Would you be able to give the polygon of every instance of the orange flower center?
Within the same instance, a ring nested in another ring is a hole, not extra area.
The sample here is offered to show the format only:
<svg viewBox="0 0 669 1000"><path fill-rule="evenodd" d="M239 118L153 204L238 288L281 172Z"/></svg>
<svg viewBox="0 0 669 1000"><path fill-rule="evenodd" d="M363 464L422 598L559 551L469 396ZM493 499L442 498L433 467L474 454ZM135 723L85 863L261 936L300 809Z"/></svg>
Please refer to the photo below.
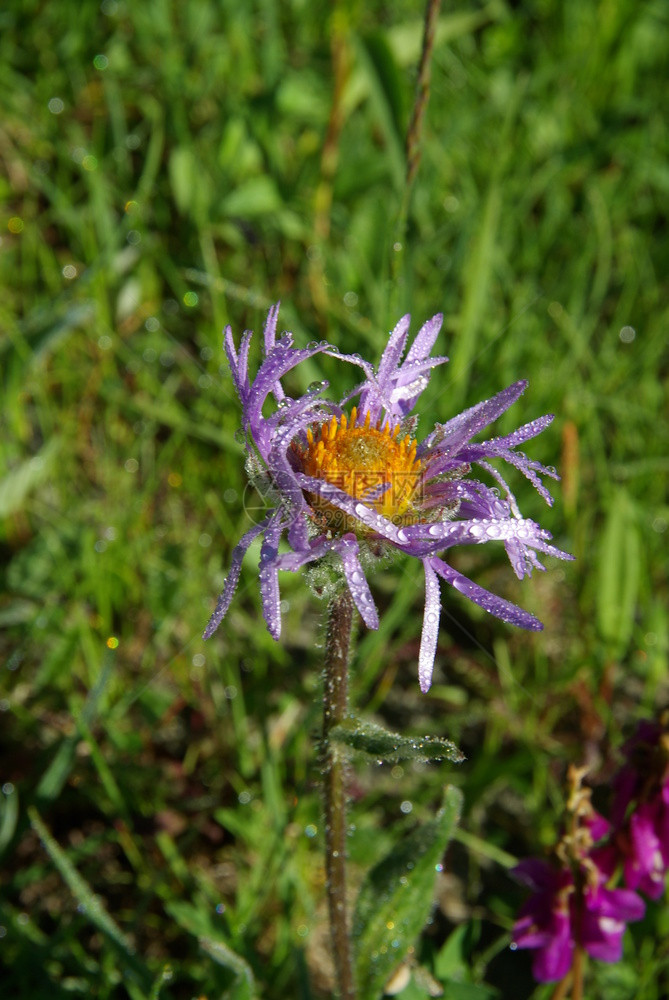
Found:
<svg viewBox="0 0 669 1000"><path fill-rule="evenodd" d="M395 523L410 523L415 520L414 507L420 476L421 461L416 458L417 443L407 435L400 440L400 425L371 426L369 412L363 425L357 425L357 411L354 406L349 419L344 414L338 419L334 417L314 432L307 430L308 448L303 454L303 470L307 475L327 481L352 497L366 503ZM317 516L328 522L333 520L335 507L316 495L310 495L309 500ZM344 513L336 509L339 529L355 530Z"/></svg>

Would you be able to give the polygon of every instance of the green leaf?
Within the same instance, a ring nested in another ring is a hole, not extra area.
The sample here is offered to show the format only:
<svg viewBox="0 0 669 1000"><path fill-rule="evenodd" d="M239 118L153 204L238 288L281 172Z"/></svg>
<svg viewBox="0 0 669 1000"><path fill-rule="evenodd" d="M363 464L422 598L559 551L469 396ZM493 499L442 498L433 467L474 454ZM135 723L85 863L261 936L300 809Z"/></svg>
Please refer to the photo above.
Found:
<svg viewBox="0 0 669 1000"><path fill-rule="evenodd" d="M17 511L24 509L27 497L44 482L50 479L60 446L59 438L52 438L50 442L36 455L17 466L0 479L0 519L4 519Z"/></svg>
<svg viewBox="0 0 669 1000"><path fill-rule="evenodd" d="M244 958L233 950L220 938L221 930L216 925L209 910L178 900L174 900L166 904L166 911L180 926L197 938L200 946L217 964L233 972L237 977L237 982L229 994L230 1000L253 1000L256 994L253 974L251 968Z"/></svg>
<svg viewBox="0 0 669 1000"><path fill-rule="evenodd" d="M193 194L198 181L197 167L193 150L187 147L177 147L170 154L168 169L170 182L175 203L179 211L183 214L187 214L192 207L193 201Z"/></svg>
<svg viewBox="0 0 669 1000"><path fill-rule="evenodd" d="M440 761L446 759L458 763L465 759L463 753L449 740L433 736L417 737L407 737L388 731L376 723L349 717L331 730L330 736L335 742L379 760L394 762L413 760L428 762Z"/></svg>
<svg viewBox="0 0 669 1000"><path fill-rule="evenodd" d="M253 1000L256 995L254 980L251 968L243 958L221 941L201 936L199 940L200 945L213 959L218 964L234 972L239 979L227 996L232 1000Z"/></svg>
<svg viewBox="0 0 669 1000"><path fill-rule="evenodd" d="M434 818L415 830L369 871L360 890L353 919L353 938L356 947L355 966L359 996L372 1000L381 996L388 977L405 956L408 949L414 943L427 920L432 907L436 868L442 857L459 817L462 799L461 791L449 785L445 791L443 806Z"/></svg>
<svg viewBox="0 0 669 1000"><path fill-rule="evenodd" d="M488 986L460 982L456 980L446 980L441 984L445 987L443 995L446 1000L492 1000L499 995L498 991Z"/></svg>
<svg viewBox="0 0 669 1000"><path fill-rule="evenodd" d="M375 116L386 142L385 151L388 171L397 190L401 189L406 167L403 130L400 123L401 87L398 70L386 42L378 34L361 40L357 50L359 70L349 79L347 105L351 105L359 95L369 96Z"/></svg>
<svg viewBox="0 0 669 1000"><path fill-rule="evenodd" d="M277 211L282 207L282 202L274 180L268 176L263 175L256 177L250 178L239 185L223 200L222 211L226 216L231 217L253 218Z"/></svg>
<svg viewBox="0 0 669 1000"><path fill-rule="evenodd" d="M11 788L3 792L0 798L0 857L1 857L12 838L17 825L19 812L18 805L18 794L15 788Z"/></svg>
<svg viewBox="0 0 669 1000"><path fill-rule="evenodd" d="M103 903L76 869L66 854L52 836L34 807L30 806L27 811L32 825L39 836L45 849L59 873L79 904L80 912L84 913L93 925L97 927L118 950L127 972L133 975L139 983L147 985L150 981L148 969L136 955L132 944L110 915Z"/></svg>
<svg viewBox="0 0 669 1000"><path fill-rule="evenodd" d="M620 488L614 495L600 543L598 564L597 611L598 625L603 638L621 654L630 642L634 625L639 585L641 550L639 535L631 502L626 492Z"/></svg>

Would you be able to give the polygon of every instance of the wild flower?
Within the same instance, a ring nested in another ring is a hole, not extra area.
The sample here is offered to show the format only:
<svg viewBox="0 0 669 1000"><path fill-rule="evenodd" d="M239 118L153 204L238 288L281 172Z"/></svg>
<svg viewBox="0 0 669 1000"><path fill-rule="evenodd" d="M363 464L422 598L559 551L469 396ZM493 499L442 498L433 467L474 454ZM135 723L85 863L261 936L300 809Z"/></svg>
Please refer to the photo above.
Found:
<svg viewBox="0 0 669 1000"><path fill-rule="evenodd" d="M342 354L326 341L294 349L291 333L277 334L278 307L270 308L264 330L264 358L252 381L247 370L252 331L246 331L237 350L229 325L224 332L224 344L234 384L241 402L249 478L270 505L265 517L245 533L233 550L230 571L203 637L211 636L226 615L239 579L243 556L256 537L261 536L259 579L265 622L272 637L279 638L281 623L278 572L315 564L321 589L346 584L365 625L375 630L380 622L367 577L390 552L402 553L422 561L425 578L425 602L419 661L419 680L422 692L430 688L438 635L440 611L440 578L497 618L525 629L538 630L544 626L534 616L482 588L446 562L442 554L454 546L501 541L518 578L543 568L537 553L568 559L573 557L550 544L550 533L522 515L507 482L489 460L502 459L522 473L549 505L553 501L541 477L558 478L555 471L527 458L517 447L544 431L553 418L547 414L506 435L475 443L472 438L509 408L527 387L523 380L443 423L438 423L422 441L416 440L417 418L412 412L434 369L449 359L430 355L443 319L438 313L422 326L405 356L410 317L405 315L392 331L377 368L356 354ZM297 399L287 397L280 381L291 370L319 353L334 355L362 370L363 380L337 403L323 398L327 382L316 383ZM487 485L472 474L473 465L484 471L494 485ZM262 410L270 394L277 404L266 416ZM284 537L289 551L279 551Z"/></svg>
<svg viewBox="0 0 669 1000"><path fill-rule="evenodd" d="M664 893L666 873L669 869L669 711L661 721L642 720L633 735L623 747L624 763L614 780L614 800L612 810L613 829L612 848L622 862L625 884L631 889L638 889L652 899L657 899Z"/></svg>
<svg viewBox="0 0 669 1000"><path fill-rule="evenodd" d="M627 923L641 919L646 907L639 896L629 889L608 888L612 873L609 849L597 844L610 833L611 827L607 820L593 809L590 800L591 790L582 786L585 769L569 768L570 793L567 808L567 827L555 849L553 862L532 858L520 862L513 871L516 878L532 890L532 894L523 906L513 929L513 948L534 949L533 974L537 981L544 982L563 979L572 968L577 947L600 961L615 962L621 958L623 936Z"/></svg>

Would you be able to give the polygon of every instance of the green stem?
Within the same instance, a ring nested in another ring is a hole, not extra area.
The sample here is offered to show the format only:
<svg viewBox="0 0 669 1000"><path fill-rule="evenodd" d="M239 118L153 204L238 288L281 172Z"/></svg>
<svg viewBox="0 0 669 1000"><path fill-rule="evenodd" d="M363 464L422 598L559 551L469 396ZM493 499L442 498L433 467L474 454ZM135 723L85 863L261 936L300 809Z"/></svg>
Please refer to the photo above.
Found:
<svg viewBox="0 0 669 1000"><path fill-rule="evenodd" d="M346 876L346 795L344 781L344 762L335 744L328 739L332 727L343 721L347 713L348 664L354 612L354 607L349 591L345 588L333 598L330 604L325 650L322 741L321 748L321 760L324 788L325 828L325 867L332 947L339 993L343 1000L355 1000L355 994L347 911Z"/></svg>

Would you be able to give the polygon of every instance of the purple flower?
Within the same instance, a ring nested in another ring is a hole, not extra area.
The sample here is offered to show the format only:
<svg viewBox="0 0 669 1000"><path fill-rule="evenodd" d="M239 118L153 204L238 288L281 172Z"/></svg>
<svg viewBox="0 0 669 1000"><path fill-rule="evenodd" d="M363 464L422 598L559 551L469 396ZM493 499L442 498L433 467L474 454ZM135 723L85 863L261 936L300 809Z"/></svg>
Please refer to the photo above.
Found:
<svg viewBox="0 0 669 1000"><path fill-rule="evenodd" d="M631 889L639 889L651 899L658 899L664 891L666 873L669 869L669 730L659 722L642 720L634 734L623 747L626 761L614 779L615 795L612 814L616 827L615 846L622 856L625 884Z"/></svg>
<svg viewBox="0 0 669 1000"><path fill-rule="evenodd" d="M659 800L641 805L631 816L629 821L628 846L624 863L624 877L626 885L631 889L639 889L651 899L657 899L663 894L665 882L665 874L669 866L669 784L665 801Z"/></svg>
<svg viewBox="0 0 669 1000"><path fill-rule="evenodd" d="M635 893L624 889L607 889L604 884L606 877L589 858L577 868L576 880L571 867L555 868L543 860L529 859L520 863L513 871L517 878L532 889L533 893L521 910L513 931L514 947L534 949L533 974L538 982L561 980L570 970L576 945L581 947L594 958L609 962L617 962L622 954L622 937L627 923L643 918L645 908L643 902Z"/></svg>
<svg viewBox="0 0 669 1000"><path fill-rule="evenodd" d="M271 505L264 519L246 532L233 551L230 572L203 637L211 636L226 614L239 579L243 555L256 537L262 536L259 577L265 622L273 638L279 637L281 626L278 574L315 563L335 581L342 576L367 627L378 628L378 616L366 575L378 559L395 550L420 559L424 566L426 595L418 675L423 692L430 687L438 634L440 609L440 578L501 620L527 629L540 630L543 625L530 614L487 591L452 568L441 555L453 546L500 540L519 579L542 567L537 553L573 558L550 544L550 534L533 521L522 517L509 486L488 460L501 458L525 475L548 504L553 502L540 477L558 475L516 449L542 431L553 419L547 415L526 424L510 434L474 444L472 438L501 415L523 392L527 383L522 380L433 429L420 443L414 438L418 417L410 415L434 368L448 361L445 357L429 357L443 320L440 314L423 324L405 356L410 317L403 317L392 332L377 369L357 355L344 355L325 341L296 350L290 332L277 337L278 304L270 309L264 330L264 358L253 381L248 374L248 357L252 332L246 331L237 350L230 327L225 329L224 346L241 403L249 476ZM324 351L360 368L365 378L338 404L321 398L327 383L314 384L301 398L288 399L279 380L303 361ZM495 485L489 486L470 475L473 464L484 470ZM265 417L262 409L268 397L273 394L277 408ZM291 551L278 551L284 537ZM347 407L357 397L357 406Z"/></svg>

